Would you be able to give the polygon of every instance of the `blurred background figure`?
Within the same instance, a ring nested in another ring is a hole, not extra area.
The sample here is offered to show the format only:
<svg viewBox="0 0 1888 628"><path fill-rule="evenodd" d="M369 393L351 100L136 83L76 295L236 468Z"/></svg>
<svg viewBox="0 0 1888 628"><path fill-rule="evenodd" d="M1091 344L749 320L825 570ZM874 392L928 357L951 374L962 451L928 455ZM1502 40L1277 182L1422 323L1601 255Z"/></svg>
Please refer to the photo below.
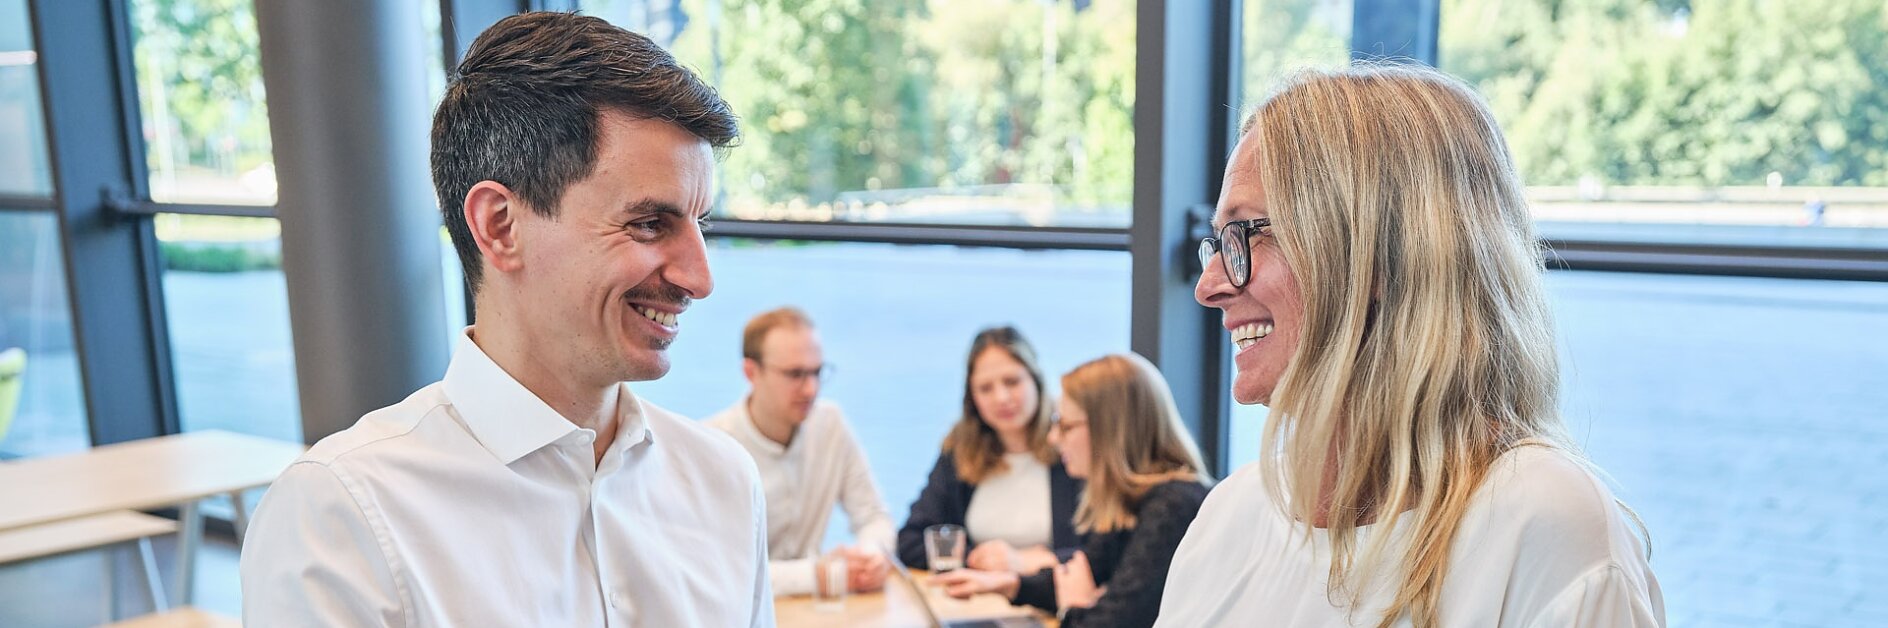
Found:
<svg viewBox="0 0 1888 628"><path fill-rule="evenodd" d="M813 593L818 582L814 569L835 503L845 509L856 544L839 550L848 563L848 589L857 592L882 588L889 564L882 552L894 543L894 528L862 450L838 405L818 398L823 379L831 374L833 368L824 362L820 341L812 321L798 308L785 307L759 314L747 324L742 337L742 370L752 389L745 398L705 421L732 436L754 459L759 469L766 500L770 573L775 596Z"/></svg>
<svg viewBox="0 0 1888 628"><path fill-rule="evenodd" d="M1081 536L1081 548L1068 562L1025 575L1005 571L961 570L939 575L949 594L960 597L991 591L1007 595L1012 601L1059 613L1064 627L1146 627L1154 624L1173 555L1207 495L1209 476L1176 408L1169 387L1155 366L1132 353L1111 355L1083 364L1063 377L1059 415L1052 438L1070 475L1087 481L1074 523Z"/></svg>
<svg viewBox="0 0 1888 628"><path fill-rule="evenodd" d="M1058 562L1057 549L1071 550L1078 544L1072 524L1081 483L1070 477L1050 442L1051 412L1035 350L1015 328L1006 326L985 329L974 338L968 360L961 418L944 439L943 450L898 536L898 552L903 563L915 567L930 566L923 547L923 531L932 525L951 524L965 527L971 549L966 566L979 569L1032 573Z"/></svg>

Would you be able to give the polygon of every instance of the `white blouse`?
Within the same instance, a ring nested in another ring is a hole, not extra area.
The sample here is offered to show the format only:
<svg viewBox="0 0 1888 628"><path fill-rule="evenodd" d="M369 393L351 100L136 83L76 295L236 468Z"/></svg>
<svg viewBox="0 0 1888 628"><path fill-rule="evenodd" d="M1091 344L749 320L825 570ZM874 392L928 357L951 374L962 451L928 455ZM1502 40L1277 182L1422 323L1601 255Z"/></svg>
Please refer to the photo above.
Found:
<svg viewBox="0 0 1888 628"><path fill-rule="evenodd" d="M1443 626L1531 627L1566 626L1644 627L1665 625L1663 601L1637 527L1617 505L1611 492L1585 468L1558 450L1527 445L1498 458L1460 525L1441 594L1439 616ZM1393 577L1374 578L1357 608L1346 607L1347 595L1330 595L1326 583L1331 554L1328 533L1314 529L1307 543L1304 528L1281 512L1255 463L1242 469L1213 489L1176 553L1162 600L1158 627L1265 625L1332 628L1375 625L1395 595ZM1406 614L1394 625L1412 625ZM1376 532L1364 525L1359 536ZM1399 521L1399 532L1411 522Z"/></svg>
<svg viewBox="0 0 1888 628"><path fill-rule="evenodd" d="M1004 454L1008 469L1004 473L986 478L976 486L965 515L966 531L975 542L1002 540L1019 549L1039 545L1052 548L1053 532L1049 468L1029 452Z"/></svg>

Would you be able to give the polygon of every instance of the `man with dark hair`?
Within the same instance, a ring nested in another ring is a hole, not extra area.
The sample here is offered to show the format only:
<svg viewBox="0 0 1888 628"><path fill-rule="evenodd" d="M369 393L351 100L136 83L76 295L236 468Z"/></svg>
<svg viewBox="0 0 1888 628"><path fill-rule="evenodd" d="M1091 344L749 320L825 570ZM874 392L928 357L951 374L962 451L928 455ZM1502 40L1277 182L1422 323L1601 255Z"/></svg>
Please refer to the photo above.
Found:
<svg viewBox="0 0 1888 628"><path fill-rule="evenodd" d="M678 333L678 315L713 289L700 224L710 206L715 153L737 139L735 117L713 90L651 41L588 16L531 12L499 21L473 42L434 117L432 162L444 218L475 295L477 323L461 337L445 378L321 441L284 473L258 506L241 562L246 624L275 626L772 626L763 497L755 466L728 437L636 398L624 382L657 379L669 370L666 349Z"/></svg>

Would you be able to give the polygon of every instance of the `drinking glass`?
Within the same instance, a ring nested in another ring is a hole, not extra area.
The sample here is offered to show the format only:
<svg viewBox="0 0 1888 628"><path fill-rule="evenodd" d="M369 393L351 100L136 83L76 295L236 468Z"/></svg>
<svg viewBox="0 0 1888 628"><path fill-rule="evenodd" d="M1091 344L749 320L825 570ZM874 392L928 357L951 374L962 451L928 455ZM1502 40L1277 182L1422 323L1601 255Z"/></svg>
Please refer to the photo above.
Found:
<svg viewBox="0 0 1888 628"><path fill-rule="evenodd" d="M818 558L815 563L815 575L814 610L826 613L836 613L844 610L848 586L848 561L843 552L835 551Z"/></svg>
<svg viewBox="0 0 1888 628"><path fill-rule="evenodd" d="M962 568L964 563L966 552L966 533L961 526L949 524L938 524L924 529L924 539L927 558L932 573L936 574Z"/></svg>

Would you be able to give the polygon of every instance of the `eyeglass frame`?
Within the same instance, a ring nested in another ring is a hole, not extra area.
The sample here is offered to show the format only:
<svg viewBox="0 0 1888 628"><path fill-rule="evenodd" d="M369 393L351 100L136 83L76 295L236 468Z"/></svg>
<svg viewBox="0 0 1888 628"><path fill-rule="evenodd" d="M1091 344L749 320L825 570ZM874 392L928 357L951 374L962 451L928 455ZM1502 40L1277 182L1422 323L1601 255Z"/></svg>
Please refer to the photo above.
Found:
<svg viewBox="0 0 1888 628"><path fill-rule="evenodd" d="M810 379L816 382L823 383L831 379L835 373L836 369L832 363L823 363L812 369L790 368L774 368L756 359L755 364L765 370L770 370L783 376L797 383L806 381Z"/></svg>
<svg viewBox="0 0 1888 628"><path fill-rule="evenodd" d="M1050 428L1055 431L1056 436L1066 438L1068 434L1077 429L1086 427L1090 424L1088 420L1073 422L1064 421L1060 417L1056 417L1050 424Z"/></svg>
<svg viewBox="0 0 1888 628"><path fill-rule="evenodd" d="M1209 236L1201 239L1198 254L1202 267L1202 273L1210 263L1212 257L1218 256L1229 280L1234 287L1244 287L1251 279L1251 247L1250 238L1255 235L1265 235L1264 229L1270 228L1272 224L1269 218L1256 218L1245 220L1228 222L1220 229L1218 237ZM1239 266L1234 265L1233 256L1225 254L1226 245L1229 241L1238 243L1241 253ZM1232 232L1236 228L1240 231L1236 235Z"/></svg>

